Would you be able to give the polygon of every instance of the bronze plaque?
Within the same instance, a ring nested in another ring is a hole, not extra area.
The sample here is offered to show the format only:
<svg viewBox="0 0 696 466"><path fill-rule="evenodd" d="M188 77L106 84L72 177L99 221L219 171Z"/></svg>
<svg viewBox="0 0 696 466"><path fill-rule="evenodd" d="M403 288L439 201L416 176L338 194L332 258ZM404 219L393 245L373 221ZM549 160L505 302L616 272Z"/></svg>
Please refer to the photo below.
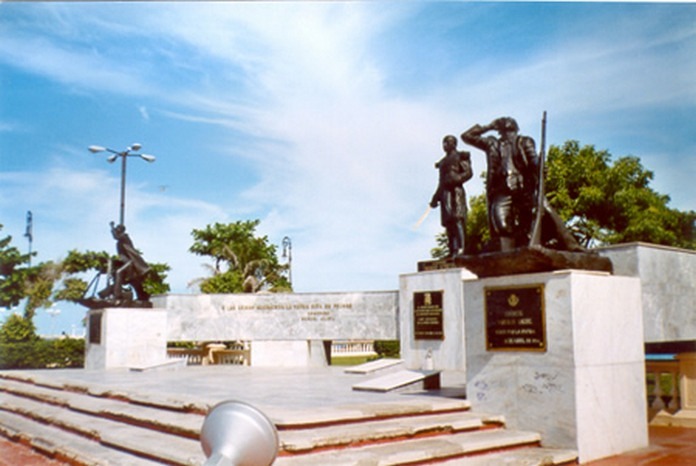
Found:
<svg viewBox="0 0 696 466"><path fill-rule="evenodd" d="M443 290L436 291L414 292L414 314L413 318L414 324L414 338L417 340L444 340L443 315Z"/></svg>
<svg viewBox="0 0 696 466"><path fill-rule="evenodd" d="M101 332L102 316L102 312L94 312L89 314L89 343L94 344L101 344Z"/></svg>
<svg viewBox="0 0 696 466"><path fill-rule="evenodd" d="M546 351L546 337L544 303L544 284L527 286L498 288L484 288L485 300L486 339L487 350L494 351L498 350L507 351Z"/></svg>

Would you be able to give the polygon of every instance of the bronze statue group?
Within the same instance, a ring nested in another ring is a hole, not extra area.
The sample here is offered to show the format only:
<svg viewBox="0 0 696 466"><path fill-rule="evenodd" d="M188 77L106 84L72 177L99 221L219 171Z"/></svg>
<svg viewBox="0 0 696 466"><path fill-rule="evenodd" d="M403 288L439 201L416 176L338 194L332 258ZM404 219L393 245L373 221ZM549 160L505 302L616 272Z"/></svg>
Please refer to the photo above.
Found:
<svg viewBox="0 0 696 466"><path fill-rule="evenodd" d="M530 136L520 135L517 122L511 117L500 117L485 125L475 124L461 134L462 141L485 152L487 161L486 182L486 193L488 222L491 238L490 251L508 252L520 248L537 246L569 251L582 251L583 249L566 229L563 222L545 200L543 189L544 128L542 131L542 154L537 153L534 140ZM443 140L444 157L434 165L439 171L439 183L430 203L430 208L440 207L441 223L447 233L449 256L453 258L465 256L467 205L464 183L472 177L471 153L457 150L457 137L448 134ZM544 117L542 128L546 125Z"/></svg>

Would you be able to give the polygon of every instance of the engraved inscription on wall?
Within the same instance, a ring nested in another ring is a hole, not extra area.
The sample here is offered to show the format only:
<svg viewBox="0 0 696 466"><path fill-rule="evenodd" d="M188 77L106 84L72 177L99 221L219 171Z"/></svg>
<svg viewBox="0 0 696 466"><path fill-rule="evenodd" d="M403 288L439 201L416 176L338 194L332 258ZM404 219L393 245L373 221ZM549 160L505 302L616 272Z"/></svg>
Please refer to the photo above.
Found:
<svg viewBox="0 0 696 466"><path fill-rule="evenodd" d="M303 311L300 317L300 321L305 322L322 322L335 321L336 317L334 311L340 310L353 309L352 303L330 302L296 303L290 302L274 302L273 303L229 304L224 304L220 307L222 311L279 311L288 310Z"/></svg>
<svg viewBox="0 0 696 466"><path fill-rule="evenodd" d="M544 302L544 288L543 284L517 287L493 287L484 289L485 296L486 340L487 350L494 351L498 350L507 351L546 351L546 336Z"/></svg>
<svg viewBox="0 0 696 466"><path fill-rule="evenodd" d="M414 292L414 314L413 318L414 326L414 336L415 340L444 340L443 313L443 291L439 290L437 291Z"/></svg>

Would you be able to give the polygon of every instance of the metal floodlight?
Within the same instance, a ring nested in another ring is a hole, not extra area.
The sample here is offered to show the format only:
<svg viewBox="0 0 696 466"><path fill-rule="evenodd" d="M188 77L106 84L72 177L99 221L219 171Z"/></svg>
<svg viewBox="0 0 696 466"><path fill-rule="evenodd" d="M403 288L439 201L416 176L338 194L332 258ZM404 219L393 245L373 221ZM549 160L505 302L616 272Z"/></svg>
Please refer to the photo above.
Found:
<svg viewBox="0 0 696 466"><path fill-rule="evenodd" d="M228 400L220 403L211 409L205 418L200 431L200 439L202 448L207 459L203 466L270 466L274 461L278 452L279 439L277 430L273 422L259 410L243 402Z"/></svg>
<svg viewBox="0 0 696 466"><path fill-rule="evenodd" d="M150 163L154 162L156 158L152 155L145 154L131 153L133 151L138 151L143 146L139 143L133 143L131 146L120 152L106 147L95 145L89 146L88 150L93 153L103 152L105 151L112 154L107 157L107 162L112 163L116 161L120 156L121 160L121 184L120 207L120 225L124 225L125 207L126 167L127 158L131 156L137 156Z"/></svg>

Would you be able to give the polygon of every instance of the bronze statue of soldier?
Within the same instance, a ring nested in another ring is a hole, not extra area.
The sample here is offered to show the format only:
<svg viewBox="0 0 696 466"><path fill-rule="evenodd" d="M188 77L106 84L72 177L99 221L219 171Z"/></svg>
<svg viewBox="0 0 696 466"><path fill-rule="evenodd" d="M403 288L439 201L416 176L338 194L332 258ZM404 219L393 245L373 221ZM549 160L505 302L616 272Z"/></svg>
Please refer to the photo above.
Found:
<svg viewBox="0 0 696 466"><path fill-rule="evenodd" d="M439 206L441 215L441 225L445 228L448 240L449 257L463 256L465 252L465 239L467 208L466 194L463 185L467 181L472 177L470 153L457 150L457 138L452 135L448 135L443 138L443 149L446 155L434 165L439 171L439 180L437 188L430 203L430 207L435 208Z"/></svg>
<svg viewBox="0 0 696 466"><path fill-rule="evenodd" d="M104 300L122 304L132 302L133 300L132 293L128 292L126 287L129 286L135 291L138 302L147 302L151 296L144 290L143 285L146 275L151 269L134 246L132 241L126 231L125 226L121 224L115 225L111 222L111 229L112 235L117 242L116 247L118 258L114 263L115 270L112 271L112 283L103 290L99 292L99 297Z"/></svg>
<svg viewBox="0 0 696 466"><path fill-rule="evenodd" d="M580 251L584 250L566 229L563 222L548 204L543 196L542 179L540 172L540 158L536 151L534 140L528 136L520 135L517 122L511 117L500 117L486 125L476 124L460 135L464 142L485 151L487 158L486 190L489 226L492 240L497 249L503 252L532 245L542 245L568 251ZM535 227L537 222L541 233L537 239L533 237L532 231ZM497 131L499 136L485 135L491 131Z"/></svg>

